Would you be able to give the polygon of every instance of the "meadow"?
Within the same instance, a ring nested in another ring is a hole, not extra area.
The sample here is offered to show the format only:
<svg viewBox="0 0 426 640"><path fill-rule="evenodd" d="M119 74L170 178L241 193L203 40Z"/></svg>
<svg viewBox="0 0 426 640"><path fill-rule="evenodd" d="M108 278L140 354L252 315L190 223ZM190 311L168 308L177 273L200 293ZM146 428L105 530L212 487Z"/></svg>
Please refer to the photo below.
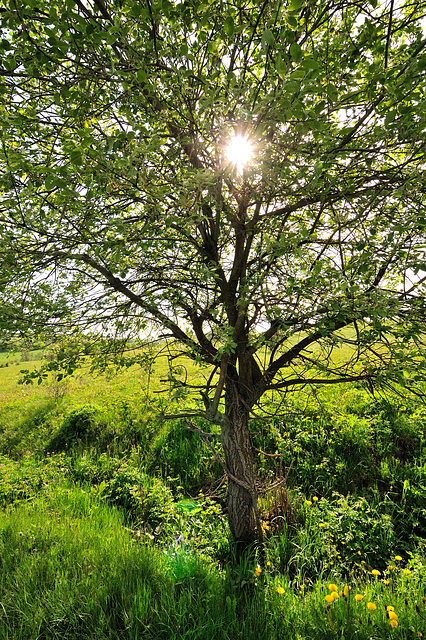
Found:
<svg viewBox="0 0 426 640"><path fill-rule="evenodd" d="M37 365L40 351L25 356L0 354L0 636L1 640L106 639L268 640L389 639L419 640L426 636L426 409L417 398L374 393L359 385L294 392L287 397L281 413L268 421L253 420L252 434L261 486L266 487L277 478L286 477L286 484L261 496L262 525L266 540L264 556L257 548L244 562L236 563L225 514L226 480L217 461L183 419L163 420L161 411L183 402L162 391L166 364L161 361L153 370L134 367L116 375L95 376L83 371L58 382L50 378L40 385L18 385L19 371ZM203 373L182 362L193 379Z"/></svg>

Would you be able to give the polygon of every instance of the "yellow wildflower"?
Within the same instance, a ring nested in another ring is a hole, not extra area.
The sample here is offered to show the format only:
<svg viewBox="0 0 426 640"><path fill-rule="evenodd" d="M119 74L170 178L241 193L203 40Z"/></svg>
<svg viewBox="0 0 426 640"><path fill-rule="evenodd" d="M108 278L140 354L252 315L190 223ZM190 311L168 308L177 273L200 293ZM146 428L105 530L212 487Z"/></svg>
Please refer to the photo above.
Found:
<svg viewBox="0 0 426 640"><path fill-rule="evenodd" d="M376 576L380 576L381 574L381 572L375 569L374 568L371 572L372 575Z"/></svg>
<svg viewBox="0 0 426 640"><path fill-rule="evenodd" d="M376 610L377 609L376 605L372 602L368 602L367 604L367 608L372 611Z"/></svg>
<svg viewBox="0 0 426 640"><path fill-rule="evenodd" d="M332 592L331 594L327 594L325 597L325 599L328 603L332 603L334 600Z"/></svg>
<svg viewBox="0 0 426 640"><path fill-rule="evenodd" d="M356 594L355 596L355 600L360 601L363 599L364 595L360 594Z"/></svg>
<svg viewBox="0 0 426 640"><path fill-rule="evenodd" d="M389 604L386 608L386 609L389 613L389 611L394 611L394 606L390 605Z"/></svg>
<svg viewBox="0 0 426 640"><path fill-rule="evenodd" d="M256 567L255 571L254 572L255 576L257 577L261 574L262 570L260 567Z"/></svg>
<svg viewBox="0 0 426 640"><path fill-rule="evenodd" d="M330 591L337 592L338 590L338 589L337 585L333 584L329 584L328 587Z"/></svg>
<svg viewBox="0 0 426 640"><path fill-rule="evenodd" d="M395 555L395 560L398 561L402 561L402 557L398 555L396 557Z"/></svg>
<svg viewBox="0 0 426 640"><path fill-rule="evenodd" d="M309 507L310 506L312 505L312 501L308 500L307 499L306 503Z"/></svg>
<svg viewBox="0 0 426 640"><path fill-rule="evenodd" d="M385 580L383 581L384 585L388 586L390 584L389 581L390 580Z"/></svg>
<svg viewBox="0 0 426 640"><path fill-rule="evenodd" d="M404 569L403 572L403 574L408 576L409 574L410 576L411 572L409 569Z"/></svg>
<svg viewBox="0 0 426 640"><path fill-rule="evenodd" d="M396 628L398 625L398 621L394 619L392 620L390 620L390 625L394 628Z"/></svg>
<svg viewBox="0 0 426 640"><path fill-rule="evenodd" d="M312 500L316 502L319 500L317 496L313 496Z"/></svg>
<svg viewBox="0 0 426 640"><path fill-rule="evenodd" d="M321 522L320 522L318 526L321 527L319 528L325 527L325 523Z"/></svg>
<svg viewBox="0 0 426 640"><path fill-rule="evenodd" d="M397 614L393 611L389 611L388 614L390 620L397 620L398 618Z"/></svg>
<svg viewBox="0 0 426 640"><path fill-rule="evenodd" d="M280 595L284 594L285 590L280 586L279 585L276 589L277 593Z"/></svg>

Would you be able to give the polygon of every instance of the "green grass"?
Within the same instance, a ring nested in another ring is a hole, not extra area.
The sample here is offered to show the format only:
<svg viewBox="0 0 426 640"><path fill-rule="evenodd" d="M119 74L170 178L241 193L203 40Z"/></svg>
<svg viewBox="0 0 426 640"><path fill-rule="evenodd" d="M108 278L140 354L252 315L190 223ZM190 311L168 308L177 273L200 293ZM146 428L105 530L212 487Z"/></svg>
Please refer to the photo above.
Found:
<svg viewBox="0 0 426 640"><path fill-rule="evenodd" d="M173 400L158 392L167 373L164 359L149 378L146 371L134 368L115 376L92 377L81 371L76 377L32 387L17 385L18 370L37 365L37 360L0 367L0 634L1 640L99 639L224 639L228 638L310 640L397 638L415 640L426 632L425 592L426 576L426 409L413 399L373 397L360 386L328 388L312 396L309 391L292 394L284 415L270 422L252 422L252 441L259 450L282 453L282 466L288 473L287 488L265 496L261 504L267 537L263 567L257 576L258 553L241 565L234 564L225 513L222 471L212 455L182 420L164 421L158 415ZM261 481L266 485L275 478L278 460L259 453L256 463ZM385 610L390 604L396 611L398 626L393 629ZM192 380L203 374L197 367L184 363ZM330 584L337 586L339 598L329 604ZM371 601L377 609L366 608Z"/></svg>
<svg viewBox="0 0 426 640"><path fill-rule="evenodd" d="M343 580L335 573L330 576L318 575L314 581L298 576L292 581L276 567L273 554L258 577L255 564L220 568L199 559L189 543L172 541L162 548L142 542L125 527L122 514L102 502L91 491L63 482L33 500L6 510L0 517L0 596L1 600L0 627L1 637L6 639L151 638L177 639L286 638L409 638L418 637L424 626L424 565L418 556L402 562L393 561L388 573L377 577L366 571ZM386 616L385 606L393 605L398 617L397 637ZM329 586L335 584L340 597L329 605L325 597L331 593ZM370 612L366 602L374 603L376 610ZM359 603L355 598L356 593L364 597Z"/></svg>

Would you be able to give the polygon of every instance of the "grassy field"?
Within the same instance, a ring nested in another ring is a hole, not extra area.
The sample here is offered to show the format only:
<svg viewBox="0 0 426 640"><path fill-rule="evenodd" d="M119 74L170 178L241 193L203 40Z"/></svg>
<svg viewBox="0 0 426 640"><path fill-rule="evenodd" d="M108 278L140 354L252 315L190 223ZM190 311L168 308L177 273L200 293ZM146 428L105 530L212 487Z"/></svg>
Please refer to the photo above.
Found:
<svg viewBox="0 0 426 640"><path fill-rule="evenodd" d="M371 396L362 386L328 388L316 394L307 391L291 394L280 416L269 422L252 421L252 439L259 452L256 462L261 483L266 486L276 478L281 463L288 485L262 498L262 523L267 540L264 560L254 548L252 559L235 564L224 509L225 484L221 468L183 420L165 421L158 414L173 401L167 393L160 393L166 373L164 360L152 371L133 368L114 377L94 377L83 371L58 383L50 379L40 386L18 385L19 370L37 365L37 354L0 356L0 636L1 640L155 639L227 640L232 638L308 640L400 638L406 640L426 638L426 408L413 398ZM191 379L203 373L181 361ZM260 452L281 453L277 459Z"/></svg>

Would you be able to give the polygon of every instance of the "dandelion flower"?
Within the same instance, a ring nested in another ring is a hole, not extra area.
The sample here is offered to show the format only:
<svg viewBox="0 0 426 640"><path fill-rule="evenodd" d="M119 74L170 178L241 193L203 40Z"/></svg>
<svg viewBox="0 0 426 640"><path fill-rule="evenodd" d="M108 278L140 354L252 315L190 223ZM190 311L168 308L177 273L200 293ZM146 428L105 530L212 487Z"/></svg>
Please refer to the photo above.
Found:
<svg viewBox="0 0 426 640"><path fill-rule="evenodd" d="M388 614L390 620L397 620L398 618L397 614L393 611L389 611Z"/></svg>
<svg viewBox="0 0 426 640"><path fill-rule="evenodd" d="M310 506L312 505L312 501L308 500L307 499L306 503L309 507Z"/></svg>
<svg viewBox="0 0 426 640"><path fill-rule="evenodd" d="M313 496L312 500L316 502L320 499L316 496Z"/></svg>
<svg viewBox="0 0 426 640"><path fill-rule="evenodd" d="M332 592L331 594L327 594L325 597L325 599L328 603L332 603L334 600Z"/></svg>
<svg viewBox="0 0 426 640"><path fill-rule="evenodd" d="M285 590L280 586L279 585L276 589L277 593L280 595L284 594Z"/></svg>
<svg viewBox="0 0 426 640"><path fill-rule="evenodd" d="M377 609L376 605L372 602L368 602L367 604L367 608L371 611L373 611Z"/></svg>
<svg viewBox="0 0 426 640"><path fill-rule="evenodd" d="M337 585L333 584L329 584L328 587L330 591L337 592L338 590L338 589Z"/></svg>
<svg viewBox="0 0 426 640"><path fill-rule="evenodd" d="M364 595L360 594L356 594L355 596L355 600L360 601L364 598Z"/></svg>
<svg viewBox="0 0 426 640"><path fill-rule="evenodd" d="M385 580L384 579L383 584L387 586L390 584L389 581L390 580Z"/></svg>
<svg viewBox="0 0 426 640"><path fill-rule="evenodd" d="M402 557L398 555L396 557L395 555L395 560L398 561L402 561Z"/></svg>
<svg viewBox="0 0 426 640"><path fill-rule="evenodd" d="M396 628L398 625L398 621L396 619L392 619L391 621L390 619L390 625L394 628Z"/></svg>
<svg viewBox="0 0 426 640"><path fill-rule="evenodd" d="M257 577L261 574L262 570L260 567L256 567L255 571L254 572L255 576Z"/></svg>
<svg viewBox="0 0 426 640"><path fill-rule="evenodd" d="M335 600L339 598L339 594L336 592L334 591L330 594L334 601Z"/></svg>
<svg viewBox="0 0 426 640"><path fill-rule="evenodd" d="M403 574L408 576L409 574L410 576L411 572L409 569L404 569L403 572Z"/></svg>
<svg viewBox="0 0 426 640"><path fill-rule="evenodd" d="M389 611L394 611L394 606L390 605L389 604L386 608L386 609L389 613Z"/></svg>
<svg viewBox="0 0 426 640"><path fill-rule="evenodd" d="M381 574L381 572L375 569L374 568L371 572L372 575L376 576L380 576Z"/></svg>
<svg viewBox="0 0 426 640"><path fill-rule="evenodd" d="M319 528L325 527L325 523L321 522L320 522L318 526L321 527Z"/></svg>

